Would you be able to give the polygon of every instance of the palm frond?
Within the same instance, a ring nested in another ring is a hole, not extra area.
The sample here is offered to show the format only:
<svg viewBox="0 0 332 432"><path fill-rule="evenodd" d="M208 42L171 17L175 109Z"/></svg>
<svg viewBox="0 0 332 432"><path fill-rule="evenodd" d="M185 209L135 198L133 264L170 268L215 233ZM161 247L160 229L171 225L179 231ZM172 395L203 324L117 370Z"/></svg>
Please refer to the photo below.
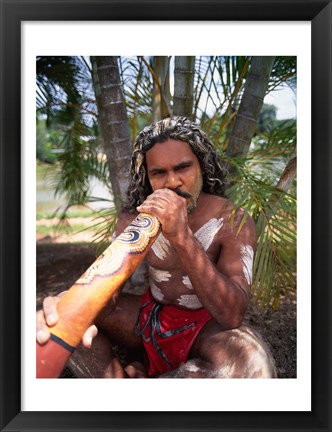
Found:
<svg viewBox="0 0 332 432"><path fill-rule="evenodd" d="M295 197L277 188L273 185L263 181L252 173L246 166L246 161L232 159L227 163L235 163L237 173L232 180L232 184L227 193L228 198L234 203L236 208L243 207L246 211L241 222L242 226L248 213L251 215L256 223L257 237L257 246L254 263L252 288L255 302L259 302L263 306L270 304L274 307L277 307L281 295L295 289L296 285L296 203Z"/></svg>
<svg viewBox="0 0 332 432"><path fill-rule="evenodd" d="M152 77L141 57L133 57L127 58L121 57L120 61L121 67L121 76L126 103L129 124L132 140L136 137L140 130L142 129L152 121L152 106L153 82Z"/></svg>
<svg viewBox="0 0 332 432"><path fill-rule="evenodd" d="M277 56L274 63L270 79L268 93L283 85L288 85L295 93L297 82L297 57L293 56Z"/></svg>
<svg viewBox="0 0 332 432"><path fill-rule="evenodd" d="M91 69L87 59L83 57L37 57L37 111L45 115L49 133L57 135L53 142L62 153L57 157L57 168L51 180L56 195L65 195L67 199L67 209L74 205L83 205L87 202L89 195L89 180L92 175L109 187L109 179L106 162L100 154L100 143L98 138L97 111L92 82Z"/></svg>

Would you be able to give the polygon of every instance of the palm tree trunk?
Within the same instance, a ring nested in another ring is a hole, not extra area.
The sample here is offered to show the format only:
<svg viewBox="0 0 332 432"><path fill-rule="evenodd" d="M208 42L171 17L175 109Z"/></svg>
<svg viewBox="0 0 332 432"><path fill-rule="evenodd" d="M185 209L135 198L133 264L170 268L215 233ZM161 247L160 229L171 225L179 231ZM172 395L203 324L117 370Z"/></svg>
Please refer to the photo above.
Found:
<svg viewBox="0 0 332 432"><path fill-rule="evenodd" d="M163 56L153 56L153 76L154 80L153 93L153 123L164 118L169 117L170 113L170 95L169 72L169 65L170 61L169 57Z"/></svg>
<svg viewBox="0 0 332 432"><path fill-rule="evenodd" d="M193 119L193 99L195 66L195 56L175 56L174 83L174 95L173 102L174 100L173 113L175 115L180 115Z"/></svg>
<svg viewBox="0 0 332 432"><path fill-rule="evenodd" d="M293 157L287 164L277 184L277 187L287 192L290 188L293 182L296 175L297 165L297 158Z"/></svg>
<svg viewBox="0 0 332 432"><path fill-rule="evenodd" d="M129 169L131 154L130 136L125 101L121 85L117 57L113 56L98 56L92 58L94 87L99 114L99 122L109 169L110 177L114 198L115 207L119 211L125 198L129 180Z"/></svg>
<svg viewBox="0 0 332 432"><path fill-rule="evenodd" d="M252 60L251 66L249 71L239 109L235 119L229 142L226 151L226 155L233 157L245 157L248 152L251 140L254 134L256 128L259 115L268 86L269 80L275 57L267 56L254 56Z"/></svg>
<svg viewBox="0 0 332 432"><path fill-rule="evenodd" d="M297 172L297 160L296 155L288 162L284 170L281 175L276 187L286 192L288 192L296 176ZM272 211L268 209L274 208L280 199L280 195L276 193L273 193L270 198L268 202L269 205L267 206L267 210L265 210L265 217L271 218L272 214Z"/></svg>

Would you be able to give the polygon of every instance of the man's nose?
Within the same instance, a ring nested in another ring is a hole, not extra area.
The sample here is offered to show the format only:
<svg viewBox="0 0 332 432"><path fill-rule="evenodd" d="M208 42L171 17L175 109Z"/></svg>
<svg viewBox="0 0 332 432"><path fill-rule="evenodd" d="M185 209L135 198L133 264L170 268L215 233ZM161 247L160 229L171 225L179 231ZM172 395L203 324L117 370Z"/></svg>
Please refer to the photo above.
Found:
<svg viewBox="0 0 332 432"><path fill-rule="evenodd" d="M182 184L182 182L178 175L175 173L170 173L167 177L165 187L171 189L175 189L181 186Z"/></svg>

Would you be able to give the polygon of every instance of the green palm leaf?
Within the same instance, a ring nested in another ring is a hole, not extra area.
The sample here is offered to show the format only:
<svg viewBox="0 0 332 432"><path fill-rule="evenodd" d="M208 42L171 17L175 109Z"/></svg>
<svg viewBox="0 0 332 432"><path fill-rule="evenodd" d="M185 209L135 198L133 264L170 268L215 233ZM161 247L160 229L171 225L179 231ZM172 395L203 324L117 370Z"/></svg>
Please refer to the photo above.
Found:
<svg viewBox="0 0 332 432"><path fill-rule="evenodd" d="M232 184L227 191L227 195L235 205L236 209L241 207L246 210L239 228L243 225L249 213L253 218L256 224L257 236L257 246L254 263L252 290L255 302L259 302L263 306L270 304L276 308L281 295L296 289L296 201L295 197L277 188L273 185L262 181L260 177L253 174L249 169L247 160L232 159L226 162L236 164L236 173L232 179Z"/></svg>

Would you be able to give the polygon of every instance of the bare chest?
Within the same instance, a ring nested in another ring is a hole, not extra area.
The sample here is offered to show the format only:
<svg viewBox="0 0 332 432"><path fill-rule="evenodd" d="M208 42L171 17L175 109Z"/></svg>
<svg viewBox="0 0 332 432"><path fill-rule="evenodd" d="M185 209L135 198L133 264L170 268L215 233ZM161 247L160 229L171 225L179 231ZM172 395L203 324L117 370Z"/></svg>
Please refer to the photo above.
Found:
<svg viewBox="0 0 332 432"><path fill-rule="evenodd" d="M147 261L149 266L149 281L152 294L156 300L162 303L175 305L190 309L197 309L203 307L195 294L193 283L181 267L181 262L177 253L169 241L161 233L153 245L147 257ZM213 218L203 224L197 229L193 226L192 230L196 239L212 262L216 262L218 258L220 250L220 235L223 225L223 218ZM195 251L187 250L188 256Z"/></svg>

